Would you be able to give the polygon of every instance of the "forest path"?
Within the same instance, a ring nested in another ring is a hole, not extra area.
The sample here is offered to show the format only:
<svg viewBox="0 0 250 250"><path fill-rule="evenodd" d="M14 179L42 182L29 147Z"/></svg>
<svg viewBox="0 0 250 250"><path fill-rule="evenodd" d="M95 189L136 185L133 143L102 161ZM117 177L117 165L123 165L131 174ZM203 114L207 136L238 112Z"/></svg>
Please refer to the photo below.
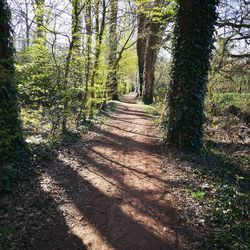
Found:
<svg viewBox="0 0 250 250"><path fill-rule="evenodd" d="M47 171L42 178L41 185L43 190L53 197L62 213L68 229L67 236L61 224L55 222L53 228L48 229L49 237L37 245L37 249L89 249L93 250L124 249L132 250L189 249L187 230L181 226L180 220L174 200L174 194L171 188L174 184L174 177L162 166L163 156L156 126L153 124L151 116L136 102L133 93L125 96L122 102L117 102L116 111L101 125L95 126L82 139L59 152L58 160L48 166ZM68 237L69 233L78 239L73 241L72 237Z"/></svg>

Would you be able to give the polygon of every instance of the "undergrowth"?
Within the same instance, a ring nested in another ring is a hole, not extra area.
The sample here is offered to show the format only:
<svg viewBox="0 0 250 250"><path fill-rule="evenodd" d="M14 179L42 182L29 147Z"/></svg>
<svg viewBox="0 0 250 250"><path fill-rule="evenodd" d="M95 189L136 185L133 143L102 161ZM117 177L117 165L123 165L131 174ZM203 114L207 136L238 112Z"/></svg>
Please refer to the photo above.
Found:
<svg viewBox="0 0 250 250"><path fill-rule="evenodd" d="M191 196L197 200L202 199L203 206L208 207L208 212L205 217L208 228L207 235L203 245L207 249L219 249L242 250L246 250L250 249L250 195L249 190L250 184L249 173L247 170L247 162L245 158L242 164L236 163L234 159L212 148L206 148L200 156L186 156L186 160L192 163L192 167L195 174L203 180L205 188L196 192L190 191ZM202 198L206 195L206 199ZM212 187L209 189L206 187Z"/></svg>

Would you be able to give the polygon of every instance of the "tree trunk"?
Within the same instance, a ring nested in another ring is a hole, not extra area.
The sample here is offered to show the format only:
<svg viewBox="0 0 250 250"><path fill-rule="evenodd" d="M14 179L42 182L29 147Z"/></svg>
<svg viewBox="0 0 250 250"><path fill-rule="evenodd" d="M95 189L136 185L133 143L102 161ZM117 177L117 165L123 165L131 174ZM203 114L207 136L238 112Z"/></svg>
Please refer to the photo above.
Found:
<svg viewBox="0 0 250 250"><path fill-rule="evenodd" d="M117 57L117 45L118 41L117 34L117 20L118 4L118 0L111 0L110 7L110 14L109 41L109 60L108 58L109 67L108 80L107 78L108 84L108 97L112 99L113 100L118 100L118 83L117 76L116 67L114 67Z"/></svg>
<svg viewBox="0 0 250 250"><path fill-rule="evenodd" d="M94 61L92 74L91 79L91 89L90 93L91 97L90 110L90 117L94 116L93 115L94 102L95 94L95 89L94 91L96 77L98 73L98 69L100 60L101 48L102 43L106 24L106 0L102 0L102 9L103 7L102 15L101 24L99 24L99 16L100 4L100 0L95 0L95 46Z"/></svg>
<svg viewBox="0 0 250 250"><path fill-rule="evenodd" d="M65 68L65 72L64 76L65 80L64 85L64 95L66 92L66 96L64 96L64 100L63 103L64 107L62 121L62 133L66 133L67 131L67 115L69 107L68 103L69 103L70 96L68 96L67 91L68 84L69 80L69 76L71 68L71 61L76 59L80 54L81 38L81 14L83 9L83 5L81 4L81 0L73 0L71 4L72 4L72 19L71 34L72 38L70 44L68 54L66 58ZM81 81L82 77L82 75L77 72L73 72L75 73L75 77Z"/></svg>
<svg viewBox="0 0 250 250"><path fill-rule="evenodd" d="M216 18L216 0L180 0L177 12L174 32L173 53L173 64L171 74L170 88L168 96L168 124L167 139L170 146L193 151L200 150L202 146L203 122L204 100L206 92L207 78L210 58L213 45L213 38L214 25Z"/></svg>
<svg viewBox="0 0 250 250"><path fill-rule="evenodd" d="M162 26L162 22L158 22L154 23L150 23L149 26L149 33L145 50L144 67L143 76L144 82L142 96L142 101L146 104L152 104L153 102L153 88L155 77L154 79L154 74L156 62L160 44L162 40L162 35L160 31Z"/></svg>
<svg viewBox="0 0 250 250"><path fill-rule="evenodd" d="M164 30L166 26L166 23L167 15L163 13L160 13L163 16L159 17L159 13L158 13L156 13L156 18L154 18L154 12L153 15L152 20L149 21L146 28L147 41L146 43L144 59L144 64L143 79L144 81L142 93L142 101L146 104L152 104L153 102L153 93L154 79L155 81L154 75L157 58ZM154 7L159 8L162 10L164 6L162 5L166 5L166 4L164 0L155 0L154 5Z"/></svg>
<svg viewBox="0 0 250 250"><path fill-rule="evenodd" d="M36 31L36 38L39 39L44 39L45 32L44 31L44 24L45 6L45 0L35 0L35 20L37 28Z"/></svg>
<svg viewBox="0 0 250 250"><path fill-rule="evenodd" d="M143 88L144 80L143 76L144 72L144 61L145 51L147 40L145 32L146 21L146 17L144 13L139 13L138 16L138 22L137 49L138 64L139 84L139 90L138 88L139 93L138 93L140 97L142 96L142 92Z"/></svg>
<svg viewBox="0 0 250 250"><path fill-rule="evenodd" d="M92 0L87 0L85 4L86 4L85 20L86 26L86 55L85 74L85 80L86 92L88 91L88 87L90 75L91 67L91 61L92 43L92 27L91 8Z"/></svg>
<svg viewBox="0 0 250 250"><path fill-rule="evenodd" d="M11 34L12 33L10 21L11 17L11 14L6 0L1 0L0 3L0 177L4 172L3 166L10 164L16 164L20 167L24 164L25 154L24 156L25 148L25 144L22 136L22 132L20 124L18 118L18 112L17 93L16 86L14 82L14 51L13 42ZM4 184L4 179L0 179L0 190Z"/></svg>
<svg viewBox="0 0 250 250"><path fill-rule="evenodd" d="M25 48L28 48L30 45L30 34L31 26L29 18L29 2L28 4L27 0L25 0L25 13L24 11L25 18L24 16L25 20L25 22L26 32L25 30L26 35Z"/></svg>

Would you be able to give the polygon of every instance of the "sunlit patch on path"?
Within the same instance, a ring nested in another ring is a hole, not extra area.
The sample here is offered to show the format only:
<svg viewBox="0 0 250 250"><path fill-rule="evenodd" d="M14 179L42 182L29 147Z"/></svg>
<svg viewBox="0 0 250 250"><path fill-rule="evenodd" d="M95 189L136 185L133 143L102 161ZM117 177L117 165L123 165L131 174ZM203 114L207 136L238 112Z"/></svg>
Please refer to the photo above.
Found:
<svg viewBox="0 0 250 250"><path fill-rule="evenodd" d="M70 232L82 241L82 249L144 249L188 249L188 243L191 232L187 233L180 224L180 219L168 181L171 179L166 170L162 168L163 156L156 128L153 124L148 113L135 103L133 95L128 95L118 105L116 112L101 125L95 127L77 143L60 152L54 166L48 167L41 184L45 192L49 193L57 203L64 216ZM57 191L54 191L55 186Z"/></svg>

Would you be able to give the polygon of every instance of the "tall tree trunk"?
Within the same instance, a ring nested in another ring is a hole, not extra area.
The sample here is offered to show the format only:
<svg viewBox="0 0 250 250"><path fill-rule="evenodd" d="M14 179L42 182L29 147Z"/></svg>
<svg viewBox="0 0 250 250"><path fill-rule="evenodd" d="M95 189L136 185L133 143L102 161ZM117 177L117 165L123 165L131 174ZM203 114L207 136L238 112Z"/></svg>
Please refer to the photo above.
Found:
<svg viewBox="0 0 250 250"><path fill-rule="evenodd" d="M206 92L207 78L210 58L213 45L213 38L214 25L216 18L216 0L179 0L179 6L177 12L174 32L173 55L173 64L171 74L170 88L168 96L169 101L168 106L169 111L168 116L168 124L167 139L170 146L190 150L199 150L202 146L203 122L204 100Z"/></svg>
<svg viewBox="0 0 250 250"><path fill-rule="evenodd" d="M91 79L91 92L90 90L91 97L90 116L91 117L92 117L94 104L95 92L94 90L96 77L98 73L99 61L100 61L101 47L103 40L104 33L106 24L106 0L102 0L102 16L100 25L99 23L99 16L100 4L100 0L95 0L95 46L94 61L92 74Z"/></svg>
<svg viewBox="0 0 250 250"><path fill-rule="evenodd" d="M112 99L113 100L118 100L118 83L117 76L116 67L115 63L117 58L117 45L118 41L117 34L117 24L118 4L118 0L111 0L110 7L110 18L109 23L110 21L109 34L109 58L108 60L109 64L108 83L108 97Z"/></svg>
<svg viewBox="0 0 250 250"><path fill-rule="evenodd" d="M163 14L161 18L158 17L156 21L153 15L152 20L148 22L146 29L146 33L147 37L146 45L144 53L144 64L143 79L144 81L142 93L142 101L146 104L152 104L153 102L153 89L155 77L154 76L155 68L160 45L162 41L163 32L165 28L167 15L162 13ZM161 5L165 4L166 5L163 0L156 0L154 3L154 7L159 8L164 7Z"/></svg>
<svg viewBox="0 0 250 250"><path fill-rule="evenodd" d="M23 163L25 147L24 141L22 135L21 127L18 118L18 112L17 93L16 86L14 82L14 51L11 26L10 22L11 18L11 14L6 0L1 0L0 3L0 177L4 172L4 166L10 164L17 162L20 168ZM2 182L3 178L0 178L0 190L4 184Z"/></svg>
<svg viewBox="0 0 250 250"><path fill-rule="evenodd" d="M30 45L30 36L31 24L29 18L29 2L26 0L25 1L25 9L24 13L25 17L24 16L25 20L25 22L26 32L25 30L26 36L25 46L27 49Z"/></svg>
<svg viewBox="0 0 250 250"><path fill-rule="evenodd" d="M85 80L86 92L88 92L88 88L90 75L91 67L91 61L92 43L92 24L91 9L92 1L90 0L86 0L85 6L86 5L85 10L86 8L85 14L86 32L86 55L85 74Z"/></svg>
<svg viewBox="0 0 250 250"><path fill-rule="evenodd" d="M68 96L67 91L68 84L69 80L69 76L71 68L71 62L74 57L80 55L81 37L81 14L84 7L84 5L82 5L82 0L74 0L71 2L72 6L72 19L71 34L72 38L70 44L68 54L66 58L65 68L65 72L64 76L65 80L64 85L64 91L66 95L63 102L64 108L62 120L62 133L65 133L67 130L67 115L69 107L68 103L69 103L70 96ZM76 75L78 79L79 79L83 78L81 74L77 73Z"/></svg>
<svg viewBox="0 0 250 250"><path fill-rule="evenodd" d="M144 65L143 77L144 81L142 93L142 101L146 104L152 104L153 102L153 87L155 78L154 75L156 62L160 44L162 40L162 35L160 31L162 24L160 23L151 23L149 28L150 32L149 36L148 37L145 50Z"/></svg>
<svg viewBox="0 0 250 250"><path fill-rule="evenodd" d="M139 90L138 88L139 93L138 93L141 98L142 94L142 93L144 81L143 73L144 75L144 63L145 51L147 42L146 31L145 29L147 21L144 13L139 13L138 16L137 20L138 24L137 43L137 49L138 67L138 71L139 77L138 75L139 85Z"/></svg>

